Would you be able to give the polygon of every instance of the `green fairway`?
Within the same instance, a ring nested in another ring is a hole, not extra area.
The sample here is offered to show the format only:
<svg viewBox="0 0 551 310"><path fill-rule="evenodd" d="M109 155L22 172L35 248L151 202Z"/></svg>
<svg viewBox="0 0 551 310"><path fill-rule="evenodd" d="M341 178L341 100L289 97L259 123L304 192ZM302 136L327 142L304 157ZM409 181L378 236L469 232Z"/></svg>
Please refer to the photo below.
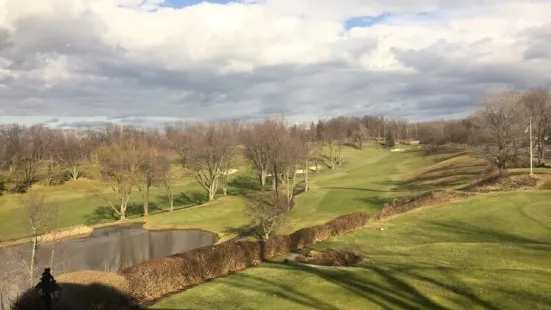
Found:
<svg viewBox="0 0 551 310"><path fill-rule="evenodd" d="M296 205L291 214L289 223L280 229L280 233L288 233L301 228L325 222L341 215L357 211L376 213L384 203L395 197L411 195L433 188L453 188L471 183L483 172L485 165L468 156L461 151L455 151L445 154L425 156L422 151L410 147L409 151L393 153L374 144L369 144L362 150L346 147L342 150L344 163L333 171L325 167L318 173L310 172L311 191L296 196ZM219 193L217 201L202 204L206 199L206 192L190 177L178 180L174 187L176 212L168 213L168 203L164 195L164 189L153 187L151 193L150 216L146 218L141 217L142 205L139 193L135 190L129 205L128 215L129 221L145 221L150 226L199 228L216 232L225 240L238 235L240 231L247 230L248 221L243 214L244 199L242 195L260 187L249 164L239 156L234 165L240 170L229 178L229 197L224 197ZM56 201L60 206L59 227L64 227L83 224L90 225L109 223L116 220L110 207L99 197L90 194L90 188L102 186L97 180L83 179L53 187L35 186L32 191L43 192L48 199ZM18 195L8 194L0 198L0 216L6 224L0 227L0 239L7 240L26 236L28 231L24 222L25 214L17 200ZM109 189L104 188L105 196L116 201ZM301 182L301 174L296 179Z"/></svg>
<svg viewBox="0 0 551 310"><path fill-rule="evenodd" d="M31 191L43 193L48 200L56 202L59 206L58 227L65 227L84 224L92 225L112 222L116 220L114 212L100 196L92 194L90 190L95 187L103 187L98 181L88 180L79 180L59 186L47 187L35 186ZM18 200L21 195L11 195L0 198L0 217L5 223L0 229L0 239L7 240L26 236L29 232L25 223L26 215ZM191 179L185 179L174 185L175 192L179 193L176 199L179 208L191 206L205 198L197 195L200 189ZM166 211L169 207L162 188L152 188L151 193L150 212L154 214ZM132 219L141 216L143 208L139 193L135 192L132 196L128 208L128 217ZM104 189L103 194L116 204L116 200L110 189ZM191 193L191 197L184 194Z"/></svg>
<svg viewBox="0 0 551 310"><path fill-rule="evenodd" d="M460 309L551 309L551 216L551 191L533 192L487 194L454 203L417 210L390 220L370 225L362 231L315 245L316 249L333 248L358 248L367 258L357 267L338 268L283 264L280 260L260 265L235 275L215 280L164 299L153 307L165 309Z"/></svg>
<svg viewBox="0 0 551 310"><path fill-rule="evenodd" d="M474 182L484 171L486 164L466 155L462 152L458 151L447 154L424 156L422 152L414 149L401 153L392 153L382 148L372 147L363 151L351 150L349 155L352 159L345 165L336 171L314 178L312 182L312 191L296 196L296 207L293 211L291 223L284 231L288 233L304 227L320 224L341 215L359 211L374 214L387 202L398 197L415 195L427 190L438 189L454 189Z"/></svg>

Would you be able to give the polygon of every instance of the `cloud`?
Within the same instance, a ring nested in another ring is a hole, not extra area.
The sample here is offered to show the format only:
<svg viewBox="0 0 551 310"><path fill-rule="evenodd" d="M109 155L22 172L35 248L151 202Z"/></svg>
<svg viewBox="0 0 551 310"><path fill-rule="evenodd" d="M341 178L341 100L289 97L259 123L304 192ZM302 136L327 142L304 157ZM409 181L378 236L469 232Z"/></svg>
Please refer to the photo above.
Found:
<svg viewBox="0 0 551 310"><path fill-rule="evenodd" d="M173 119L212 120L232 118L256 119L275 114L285 114L289 119L306 120L337 115L383 114L392 117L407 117L415 119L434 119L463 116L475 109L479 97L488 90L551 86L551 78L545 69L551 67L550 38L549 1L473 0L459 2L439 0L394 1L273 0L214 3L189 1L135 0L42 0L0 0L0 111L4 116L1 121L15 121L23 116L59 120L56 124L65 126L109 122L158 125Z"/></svg>

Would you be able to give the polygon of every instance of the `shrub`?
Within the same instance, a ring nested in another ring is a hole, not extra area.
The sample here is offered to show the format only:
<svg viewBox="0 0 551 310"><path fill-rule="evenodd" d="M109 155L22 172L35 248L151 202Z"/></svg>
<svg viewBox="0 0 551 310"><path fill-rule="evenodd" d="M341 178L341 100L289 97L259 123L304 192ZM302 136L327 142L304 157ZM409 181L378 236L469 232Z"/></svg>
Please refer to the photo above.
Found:
<svg viewBox="0 0 551 310"><path fill-rule="evenodd" d="M396 199L391 202L384 205L380 213L376 217L376 219L381 219L389 217L394 215L412 210L421 207L445 202L450 201L456 198L461 198L465 197L472 196L472 193L460 192L433 191L431 192L427 192L417 196L411 198L401 199Z"/></svg>
<svg viewBox="0 0 551 310"><path fill-rule="evenodd" d="M265 239L269 238L270 234L285 222L287 213L291 208L287 198L283 195L279 194L275 192L263 192L256 194L249 198L245 207L245 215L251 219L254 226L258 227L259 231Z"/></svg>
<svg viewBox="0 0 551 310"><path fill-rule="evenodd" d="M2 176L0 176L0 196L2 196L6 189L5 183L6 181L4 177Z"/></svg>
<svg viewBox="0 0 551 310"><path fill-rule="evenodd" d="M227 242L212 246L203 247L186 252L142 263L122 270L121 274L128 280L131 292L138 299L145 303L153 301L167 294L179 291L185 288L196 285L207 280L227 275L261 263L262 251L260 242L243 241L241 242Z"/></svg>
<svg viewBox="0 0 551 310"><path fill-rule="evenodd" d="M291 234L291 250L301 249L309 246L317 242L327 240L332 236L330 227L327 223L323 225L319 225L307 228L301 229Z"/></svg>
<svg viewBox="0 0 551 310"><path fill-rule="evenodd" d="M385 146L391 148L395 146L395 142L394 135L390 130L387 134L385 142Z"/></svg>
<svg viewBox="0 0 551 310"><path fill-rule="evenodd" d="M325 266L353 266L358 264L365 258L360 253L356 253L355 251L327 249L323 251L310 251L305 254L300 254L296 256L295 261L309 264Z"/></svg>
<svg viewBox="0 0 551 310"><path fill-rule="evenodd" d="M362 228L366 225L369 220L370 216L365 213L356 212L351 214L344 215L330 221L326 225L330 226L332 236L336 236L346 234L357 230Z"/></svg>
<svg viewBox="0 0 551 310"><path fill-rule="evenodd" d="M289 253L291 250L291 235L279 235L281 236L276 236L267 240L262 243L263 247L262 250L264 260L265 259L280 256Z"/></svg>
<svg viewBox="0 0 551 310"><path fill-rule="evenodd" d="M290 235L283 235L260 241L230 241L216 245L199 248L183 253L142 263L122 270L121 274L126 278L129 284L129 289L136 298L144 303L148 303L168 294L199 284L205 281L230 274L258 264L263 260L287 254L292 250L307 247L317 242L327 240L332 236L336 236L360 229L365 225L369 216L360 212L339 217L325 224L302 229Z"/></svg>
<svg viewBox="0 0 551 310"><path fill-rule="evenodd" d="M538 182L540 179L539 177L527 175L521 175L523 176L511 177L511 181L510 186L512 189L516 189L531 188L536 187Z"/></svg>
<svg viewBox="0 0 551 310"><path fill-rule="evenodd" d="M29 187L27 183L17 181L10 190L11 193L20 194L26 193L29 189Z"/></svg>

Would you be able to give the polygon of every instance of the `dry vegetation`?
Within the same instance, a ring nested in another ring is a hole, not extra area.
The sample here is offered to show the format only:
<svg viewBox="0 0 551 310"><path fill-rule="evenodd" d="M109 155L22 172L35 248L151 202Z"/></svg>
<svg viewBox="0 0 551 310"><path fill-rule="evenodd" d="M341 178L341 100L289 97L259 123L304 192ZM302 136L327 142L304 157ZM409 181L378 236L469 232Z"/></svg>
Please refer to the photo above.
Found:
<svg viewBox="0 0 551 310"><path fill-rule="evenodd" d="M309 172L311 165L337 169L343 162L343 148L347 145L361 150L368 139L382 142L384 136L386 146L420 140L429 155L444 151L451 145L469 146L483 159L495 166L498 175L482 179L476 186L491 190L505 190L535 187L538 181L529 177L498 178L505 176L509 167L516 166L526 160L526 127L532 118L537 163L544 164L546 142L551 130L551 95L545 90L534 90L523 93L510 92L495 94L484 99L480 109L470 117L459 121L409 123L403 120L388 120L373 116L336 118L304 126L289 126L281 119L270 119L254 124L227 122L203 124L171 124L161 131L128 127L108 126L101 130L61 131L39 126L24 127L14 124L0 128L0 167L3 171L0 190L12 194L22 194L37 185L52 187L85 176L83 167L87 166L98 172L86 176L99 178L102 186L89 190L102 199L118 220L126 220L131 196L139 193L143 217L150 213L150 190L154 187L164 188L171 212L174 208L173 182L178 178L173 172L173 164L178 164L182 174L192 177L205 193L208 200L215 200L219 191L228 196L228 172L240 155L249 161L259 183L258 194L251 188L237 193L250 199L245 213L254 225L261 228L263 241L231 241L143 263L123 270L120 275L125 278L104 284L97 274L82 274L66 283L75 284L75 293L86 289L77 285L96 283L110 292L109 286L118 286L123 292L113 293L114 302L128 301L131 306L136 300L143 305L202 282L237 272L271 258L361 229L371 219L381 219L424 206L451 201L473 195L467 192L433 191L411 198L404 198L386 203L375 218L363 212L345 215L321 225L301 229L291 234L272 237L294 206L295 194L309 190ZM359 258L349 253L329 251L303 260L331 261L342 265ZM36 246L39 241L36 237L47 232L46 227L30 215L30 225ZM30 309L22 305L36 297L28 292L18 302L16 309ZM28 206L45 204L26 200ZM106 195L105 188L111 189L111 195ZM47 208L36 209L36 215ZM30 281L34 277L30 266ZM34 196L24 194L29 200Z"/></svg>
<svg viewBox="0 0 551 310"><path fill-rule="evenodd" d="M341 250L329 249L318 251L310 250L303 254L297 255L294 260L296 262L307 264L325 266L354 266L360 263L364 259L363 255L356 251L339 249Z"/></svg>
<svg viewBox="0 0 551 310"><path fill-rule="evenodd" d="M225 276L259 264L263 261L306 248L318 242L329 240L331 237L340 236L362 229L372 217L359 212L339 217L324 224L302 229L288 235L279 235L266 240L256 241L229 241L219 244L195 249L187 252L145 262L122 270L119 275L110 273L86 272L69 274L61 277L61 282L81 285L84 289L89 284L89 290L111 290L108 287L116 287L119 295L124 297L131 304L148 305L168 295L202 283L209 280ZM364 258L353 250L328 250L320 252L305 251L310 254L303 255L297 259L305 263L332 266L353 266ZM438 192L429 193L404 201L400 205L397 200L393 204L385 206L387 210L381 218L440 202L471 195L467 194L453 194ZM22 305L32 304L35 297L31 292L21 296L17 304ZM97 291L92 291L88 293L96 297ZM19 310L31 309L20 305ZM85 289L82 293L87 294Z"/></svg>

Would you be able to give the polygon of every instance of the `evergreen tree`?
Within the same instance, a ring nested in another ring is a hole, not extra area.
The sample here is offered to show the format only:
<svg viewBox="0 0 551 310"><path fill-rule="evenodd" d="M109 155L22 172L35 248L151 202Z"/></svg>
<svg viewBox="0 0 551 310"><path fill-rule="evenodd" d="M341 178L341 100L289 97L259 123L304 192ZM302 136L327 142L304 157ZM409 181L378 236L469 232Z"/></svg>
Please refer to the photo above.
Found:
<svg viewBox="0 0 551 310"><path fill-rule="evenodd" d="M385 145L388 147L394 147L395 145L395 141L393 133L390 131L388 131L386 138Z"/></svg>

